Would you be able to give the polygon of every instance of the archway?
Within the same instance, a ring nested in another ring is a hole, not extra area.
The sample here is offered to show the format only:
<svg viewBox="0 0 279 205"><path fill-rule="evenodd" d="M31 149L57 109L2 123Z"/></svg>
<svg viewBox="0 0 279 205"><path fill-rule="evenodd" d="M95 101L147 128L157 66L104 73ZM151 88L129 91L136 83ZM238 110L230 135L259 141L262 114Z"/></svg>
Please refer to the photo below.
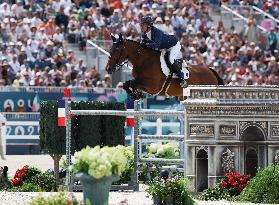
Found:
<svg viewBox="0 0 279 205"><path fill-rule="evenodd" d="M246 171L245 173L247 174L251 174L252 176L256 176L255 175L257 171L258 163L258 156L256 150L252 149L251 149L247 151L246 155L246 159L245 163Z"/></svg>
<svg viewBox="0 0 279 205"><path fill-rule="evenodd" d="M252 174L253 177L256 173L258 167L264 167L265 165L265 157L266 148L265 144L261 143L266 140L265 139L263 132L259 127L255 126L248 126L244 131L241 137L244 143L244 154L245 152L244 161L245 168L244 170L245 174Z"/></svg>
<svg viewBox="0 0 279 205"><path fill-rule="evenodd" d="M197 168L196 172L197 180L196 185L197 189L197 193L198 192L204 191L203 190L208 188L208 156L207 152L203 149L202 149L198 151L196 159Z"/></svg>

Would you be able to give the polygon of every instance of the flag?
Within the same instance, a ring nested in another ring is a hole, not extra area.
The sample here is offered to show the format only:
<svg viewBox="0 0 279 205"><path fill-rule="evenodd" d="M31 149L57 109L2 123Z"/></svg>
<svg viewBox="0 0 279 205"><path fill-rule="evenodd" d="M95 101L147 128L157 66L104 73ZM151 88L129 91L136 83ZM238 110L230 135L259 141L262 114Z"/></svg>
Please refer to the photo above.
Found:
<svg viewBox="0 0 279 205"><path fill-rule="evenodd" d="M134 127L135 125L135 121L133 116L127 116L126 121L126 126L129 127Z"/></svg>
<svg viewBox="0 0 279 205"><path fill-rule="evenodd" d="M65 88L64 91L64 97L70 97L70 88Z"/></svg>
<svg viewBox="0 0 279 205"><path fill-rule="evenodd" d="M65 112L65 100L59 100L58 103L58 124L59 128L61 126L63 126L61 127L66 126L65 115L66 117Z"/></svg>
<svg viewBox="0 0 279 205"><path fill-rule="evenodd" d="M33 100L32 107L32 112L38 112L40 109L40 99L38 94L36 94Z"/></svg>

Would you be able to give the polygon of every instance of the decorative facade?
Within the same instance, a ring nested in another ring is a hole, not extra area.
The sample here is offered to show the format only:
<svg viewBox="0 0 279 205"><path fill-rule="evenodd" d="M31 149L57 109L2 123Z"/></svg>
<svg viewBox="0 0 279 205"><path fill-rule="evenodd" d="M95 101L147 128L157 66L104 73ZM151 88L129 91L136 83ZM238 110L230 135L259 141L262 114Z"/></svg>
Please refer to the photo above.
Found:
<svg viewBox="0 0 279 205"><path fill-rule="evenodd" d="M263 87L255 86L210 86L206 87L202 86L188 87L186 92L191 94L182 103L186 108L185 117L186 124L185 129L186 142L185 140L185 173L189 180L192 191L201 191L205 188L214 186L223 174L229 171L235 171L246 174L250 173L255 174L257 168L263 168L270 164L279 163L279 86L267 86Z"/></svg>

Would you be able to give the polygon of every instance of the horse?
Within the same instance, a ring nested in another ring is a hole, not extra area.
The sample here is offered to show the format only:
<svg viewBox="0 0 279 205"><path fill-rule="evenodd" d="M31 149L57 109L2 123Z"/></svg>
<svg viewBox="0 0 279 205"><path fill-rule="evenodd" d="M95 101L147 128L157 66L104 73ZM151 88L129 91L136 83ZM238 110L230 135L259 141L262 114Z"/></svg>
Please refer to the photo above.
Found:
<svg viewBox="0 0 279 205"><path fill-rule="evenodd" d="M110 74L119 69L126 63L131 62L133 67L132 72L133 80L126 81L123 86L129 96L133 99L138 99L143 98L143 91L155 96L157 95L172 96L176 96L183 100L183 88L180 86L178 78L174 78L171 71L169 76L165 76L161 69L160 57L161 53L146 47L139 42L132 40L123 38L120 33L119 37L112 36L113 44L110 50L110 55L106 67L106 71ZM189 72L189 77L187 80L187 85L224 85L223 81L215 71L205 65L189 65L187 68Z"/></svg>

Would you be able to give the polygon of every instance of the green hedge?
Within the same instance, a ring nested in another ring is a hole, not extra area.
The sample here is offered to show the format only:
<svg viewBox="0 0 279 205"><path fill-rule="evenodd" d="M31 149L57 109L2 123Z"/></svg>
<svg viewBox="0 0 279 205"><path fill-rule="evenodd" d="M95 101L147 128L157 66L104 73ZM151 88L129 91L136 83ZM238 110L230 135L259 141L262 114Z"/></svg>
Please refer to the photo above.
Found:
<svg viewBox="0 0 279 205"><path fill-rule="evenodd" d="M94 116L77 116L73 118L73 125L74 123L73 133L76 143L75 149L80 150L88 145L92 147L99 145L115 146L120 144L123 145L125 144L125 135L124 126L126 117L116 116ZM125 106L123 103L107 102L101 102L95 101L97 102L86 102L72 103L72 109L79 110L125 110Z"/></svg>
<svg viewBox="0 0 279 205"><path fill-rule="evenodd" d="M247 186L241 193L236 200L240 201L245 202L259 203L278 204L279 202L279 166L272 165L265 168L265 169L258 172L255 177L251 180Z"/></svg>
<svg viewBox="0 0 279 205"><path fill-rule="evenodd" d="M119 144L124 145L125 141L125 134L124 129L125 117L117 116L76 116L72 118L72 151L78 151L87 146L88 145L93 147L97 145L103 145L114 146ZM57 127L58 113L58 108L57 101L43 101L41 104L40 133L40 141L41 149L51 154L65 154L65 149L66 127ZM123 103L107 102L71 102L71 108L77 110L125 110L125 106Z"/></svg>

